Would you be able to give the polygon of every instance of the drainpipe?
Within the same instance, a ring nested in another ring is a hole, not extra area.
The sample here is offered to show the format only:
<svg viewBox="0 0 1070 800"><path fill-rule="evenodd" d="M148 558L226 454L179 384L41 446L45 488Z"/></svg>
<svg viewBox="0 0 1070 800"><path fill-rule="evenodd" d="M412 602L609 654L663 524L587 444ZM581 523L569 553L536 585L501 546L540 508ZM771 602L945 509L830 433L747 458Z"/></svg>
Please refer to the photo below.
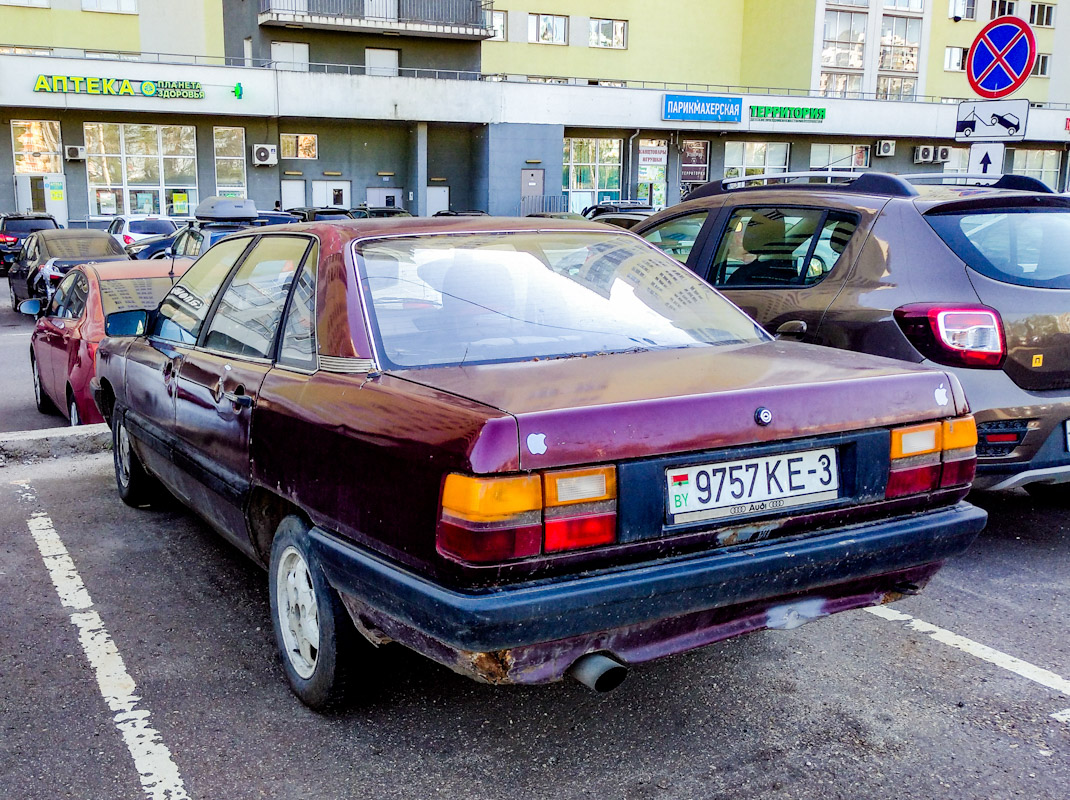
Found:
<svg viewBox="0 0 1070 800"><path fill-rule="evenodd" d="M634 182L632 178L632 151L633 153L632 146L634 140L640 133L640 129L636 129L635 133L628 139L628 146L627 150L628 154L628 165L629 169L628 178L628 185L629 189L628 193L629 197L623 197L620 199L634 199L629 196L633 194L632 189L634 189ZM597 188L596 190L596 203L597 201Z"/></svg>

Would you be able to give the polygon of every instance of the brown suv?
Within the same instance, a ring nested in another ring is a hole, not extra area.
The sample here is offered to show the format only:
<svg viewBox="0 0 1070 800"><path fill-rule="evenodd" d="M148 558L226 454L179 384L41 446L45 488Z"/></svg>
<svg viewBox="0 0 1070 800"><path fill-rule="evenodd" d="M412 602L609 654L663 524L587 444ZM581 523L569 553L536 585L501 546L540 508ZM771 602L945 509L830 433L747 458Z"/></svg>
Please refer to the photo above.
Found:
<svg viewBox="0 0 1070 800"><path fill-rule="evenodd" d="M950 368L963 384L979 425L977 488L1002 489L1023 486L1036 496L1061 496L1060 482L1070 481L1070 198L1055 195L1037 180L1010 175L988 185L914 185L895 175L867 173L832 177L770 175L707 184L681 204L654 215L632 230L679 260L723 292L770 331L824 345ZM804 182L736 186L740 183L787 178Z"/></svg>

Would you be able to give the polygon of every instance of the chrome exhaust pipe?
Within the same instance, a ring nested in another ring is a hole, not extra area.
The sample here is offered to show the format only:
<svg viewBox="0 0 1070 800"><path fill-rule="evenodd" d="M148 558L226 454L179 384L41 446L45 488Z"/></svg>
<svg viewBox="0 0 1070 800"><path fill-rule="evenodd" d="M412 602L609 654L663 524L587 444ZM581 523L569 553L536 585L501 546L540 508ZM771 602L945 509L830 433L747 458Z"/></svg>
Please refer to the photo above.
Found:
<svg viewBox="0 0 1070 800"><path fill-rule="evenodd" d="M569 676L593 691L600 693L608 692L618 687L628 675L628 668L620 662L608 656L598 653L589 653L576 660L566 672Z"/></svg>

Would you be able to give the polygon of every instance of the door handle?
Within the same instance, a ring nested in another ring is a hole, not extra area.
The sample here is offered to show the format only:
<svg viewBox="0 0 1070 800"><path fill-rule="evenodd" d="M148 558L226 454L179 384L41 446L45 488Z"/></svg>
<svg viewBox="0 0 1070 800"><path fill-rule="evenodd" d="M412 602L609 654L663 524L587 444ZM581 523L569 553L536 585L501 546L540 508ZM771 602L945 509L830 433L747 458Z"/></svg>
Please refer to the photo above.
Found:
<svg viewBox="0 0 1070 800"><path fill-rule="evenodd" d="M232 403L237 409L250 408L253 404L253 400L252 396L245 394L244 386L238 385L233 393L229 392L223 392L221 397Z"/></svg>

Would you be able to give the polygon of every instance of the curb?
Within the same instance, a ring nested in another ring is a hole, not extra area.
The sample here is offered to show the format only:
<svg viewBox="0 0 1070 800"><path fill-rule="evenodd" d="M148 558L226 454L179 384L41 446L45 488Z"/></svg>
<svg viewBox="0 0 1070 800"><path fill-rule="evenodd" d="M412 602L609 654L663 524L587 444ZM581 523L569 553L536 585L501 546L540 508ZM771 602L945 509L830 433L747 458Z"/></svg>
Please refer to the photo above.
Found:
<svg viewBox="0 0 1070 800"><path fill-rule="evenodd" d="M21 461L45 458L57 458L74 455L104 452L111 449L111 431L105 423L91 425L5 433L0 434L0 466L9 461Z"/></svg>

